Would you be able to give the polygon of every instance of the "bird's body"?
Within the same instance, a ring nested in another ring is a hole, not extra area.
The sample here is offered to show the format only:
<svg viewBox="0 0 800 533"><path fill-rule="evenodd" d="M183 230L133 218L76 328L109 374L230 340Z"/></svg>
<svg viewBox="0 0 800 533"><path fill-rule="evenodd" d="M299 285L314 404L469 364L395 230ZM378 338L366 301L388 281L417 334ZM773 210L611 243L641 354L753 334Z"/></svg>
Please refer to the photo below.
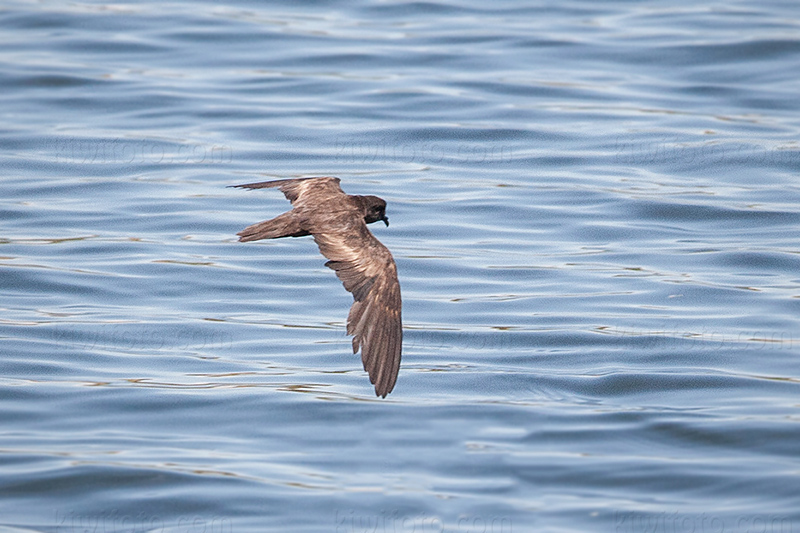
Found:
<svg viewBox="0 0 800 533"><path fill-rule="evenodd" d="M366 226L381 219L388 227L388 219L385 214L386 202L374 196L354 196L345 194L339 186L340 179L332 177L320 177L270 181L236 186L250 189L279 188L293 205L292 209L272 219L249 226L238 234L242 242L264 239L312 235L323 255L329 259L326 265L334 270L346 289L353 294L354 302L348 317L347 333L353 336L353 354L361 350L363 364L378 395L384 397L392 391L399 371L402 347L401 295L395 262L389 250L375 238Z"/></svg>

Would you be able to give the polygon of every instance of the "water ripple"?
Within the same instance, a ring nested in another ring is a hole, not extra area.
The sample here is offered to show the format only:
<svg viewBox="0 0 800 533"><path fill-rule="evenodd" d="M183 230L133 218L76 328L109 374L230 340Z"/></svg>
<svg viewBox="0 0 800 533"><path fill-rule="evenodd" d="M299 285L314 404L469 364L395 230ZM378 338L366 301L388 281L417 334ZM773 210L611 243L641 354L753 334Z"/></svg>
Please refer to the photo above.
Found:
<svg viewBox="0 0 800 533"><path fill-rule="evenodd" d="M765 530L758 525L800 525L796 502L800 317L797 76L800 47L793 8L779 3L653 6L570 1L547 7L514 3L441 2L232 5L182 1L171 4L34 4L12 1L0 12L5 42L0 61L0 163L0 337L3 345L0 528L22 531L410 531ZM398 387L385 401L376 397L344 330L351 300L308 238L238 244L237 231L289 208L279 192L226 189L235 183L317 175L339 175L346 192L387 198L392 227L372 230L394 253L403 289L405 349Z"/></svg>

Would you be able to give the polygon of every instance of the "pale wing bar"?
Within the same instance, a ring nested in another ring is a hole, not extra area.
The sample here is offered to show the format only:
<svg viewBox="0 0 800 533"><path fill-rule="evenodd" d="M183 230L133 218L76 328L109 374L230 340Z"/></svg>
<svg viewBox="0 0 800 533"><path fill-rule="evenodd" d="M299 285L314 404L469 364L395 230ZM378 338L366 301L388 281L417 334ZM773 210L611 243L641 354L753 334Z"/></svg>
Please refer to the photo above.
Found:
<svg viewBox="0 0 800 533"><path fill-rule="evenodd" d="M320 186L339 193L344 194L339 185L341 179L334 177L323 177L321 178L301 178L276 180L231 186L237 188L257 189L268 188L278 188L293 205L312 185L318 191Z"/></svg>

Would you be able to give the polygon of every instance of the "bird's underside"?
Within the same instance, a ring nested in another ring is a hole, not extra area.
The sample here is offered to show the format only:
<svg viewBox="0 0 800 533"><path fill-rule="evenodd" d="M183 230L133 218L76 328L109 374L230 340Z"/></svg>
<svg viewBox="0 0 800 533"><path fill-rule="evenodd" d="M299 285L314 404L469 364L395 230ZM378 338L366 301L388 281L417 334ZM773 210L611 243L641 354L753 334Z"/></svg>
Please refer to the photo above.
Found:
<svg viewBox="0 0 800 533"><path fill-rule="evenodd" d="M366 224L381 220L388 224L385 214L385 201L373 196L351 196L343 192L339 185L340 179L331 177L279 180L233 186L247 189L278 188L292 204L292 209L272 219L249 226L238 234L242 242L266 239L312 235L322 254L330 260L325 264L335 271L347 291L353 294L354 300L347 320L347 334L353 336L353 354L360 349L364 368L368 373L377 395L384 397L392 391L398 375L402 348L401 292L395 263L389 250L374 237Z"/></svg>

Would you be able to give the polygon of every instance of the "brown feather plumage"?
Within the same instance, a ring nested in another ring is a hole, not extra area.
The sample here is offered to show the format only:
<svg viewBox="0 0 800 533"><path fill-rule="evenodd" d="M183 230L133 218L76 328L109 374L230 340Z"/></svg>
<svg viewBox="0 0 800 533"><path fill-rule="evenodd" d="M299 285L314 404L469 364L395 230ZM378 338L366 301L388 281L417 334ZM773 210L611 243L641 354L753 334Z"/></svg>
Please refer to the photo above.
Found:
<svg viewBox="0 0 800 533"><path fill-rule="evenodd" d="M339 185L340 179L333 177L319 177L269 181L235 186L249 189L278 188L294 206L291 210L272 219L252 225L238 234L242 242L264 239L312 235L322 254L330 260L325 265L334 270L348 292L353 293L354 301L347 320L347 334L353 336L353 353L361 352L363 365L378 396L384 397L392 391L398 377L402 348L402 302L396 265L390 252L368 229L367 224L380 220L389 225L385 213L385 201L373 196L351 196L343 192Z"/></svg>

